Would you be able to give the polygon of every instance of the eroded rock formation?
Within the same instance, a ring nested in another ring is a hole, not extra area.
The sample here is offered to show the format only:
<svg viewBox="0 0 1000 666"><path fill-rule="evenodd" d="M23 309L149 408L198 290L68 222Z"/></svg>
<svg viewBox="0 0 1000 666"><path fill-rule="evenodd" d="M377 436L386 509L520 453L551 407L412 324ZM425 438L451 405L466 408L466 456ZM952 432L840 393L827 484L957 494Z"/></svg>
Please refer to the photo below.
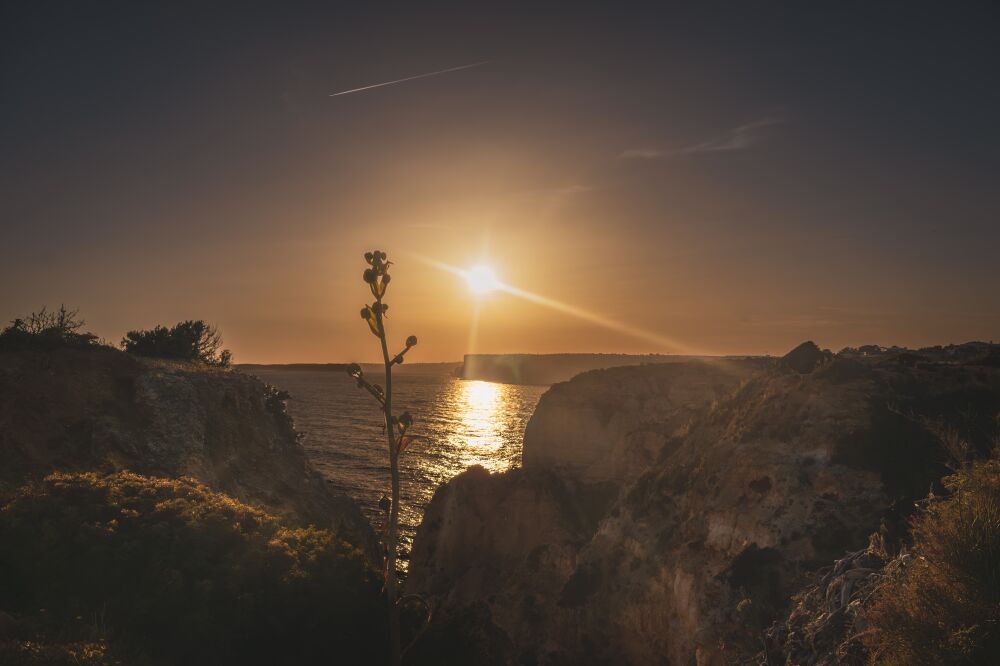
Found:
<svg viewBox="0 0 1000 666"><path fill-rule="evenodd" d="M0 353L0 456L5 461L0 474L0 491L56 470L132 471L147 475L169 477L189 476L244 502L260 505L299 522L328 527L374 556L378 551L374 533L353 501L330 491L317 471L310 465L278 393L250 375L193 365L136 358L108 347Z"/></svg>
<svg viewBox="0 0 1000 666"><path fill-rule="evenodd" d="M471 470L442 487L429 507L412 549L410 591L426 595L452 614L475 604L488 606L490 622L511 639L511 663L725 664L758 652L763 629L784 609L810 572L866 545L870 534L903 517L898 507L912 506L945 471L940 435L945 423L979 448L989 446L1000 410L1000 372L991 367L936 363L900 355L867 362L835 357L815 349L794 355L796 363L772 363L745 381L725 380L715 368L639 367L588 374L554 388L541 401L525 446L524 469L498 476ZM660 438L630 465L615 462L649 435ZM611 499L593 494L596 480L622 487Z"/></svg>

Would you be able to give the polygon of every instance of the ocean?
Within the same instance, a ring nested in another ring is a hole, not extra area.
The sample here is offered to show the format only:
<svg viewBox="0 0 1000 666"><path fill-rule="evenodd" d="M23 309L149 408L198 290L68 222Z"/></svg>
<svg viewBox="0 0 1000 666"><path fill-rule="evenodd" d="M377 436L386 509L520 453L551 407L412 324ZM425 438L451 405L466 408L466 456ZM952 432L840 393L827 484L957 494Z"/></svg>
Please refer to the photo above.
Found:
<svg viewBox="0 0 1000 666"><path fill-rule="evenodd" d="M456 379L452 374L455 364L429 364L397 367L393 373L393 405L396 415L407 409L415 419L410 432L428 438L415 441L401 458L401 498L400 525L403 566L424 510L438 486L475 464L495 473L520 466L523 432L539 399L547 387L514 385ZM383 528L386 518L378 506L379 498L390 493L388 458L381 414L374 399L341 370L268 368L256 367L251 373L291 395L286 404L313 464L334 487L357 501L377 531ZM382 366L363 366L369 380L382 384Z"/></svg>

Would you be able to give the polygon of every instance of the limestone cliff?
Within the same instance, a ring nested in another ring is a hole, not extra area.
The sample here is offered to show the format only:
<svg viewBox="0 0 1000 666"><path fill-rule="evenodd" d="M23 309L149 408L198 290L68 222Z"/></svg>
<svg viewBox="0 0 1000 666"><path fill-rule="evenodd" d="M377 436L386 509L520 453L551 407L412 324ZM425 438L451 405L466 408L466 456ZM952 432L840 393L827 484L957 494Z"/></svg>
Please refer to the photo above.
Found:
<svg viewBox="0 0 1000 666"><path fill-rule="evenodd" d="M534 421L560 424L541 439L537 428L526 437L524 470L501 476L469 471L441 489L428 509L412 550L410 590L430 597L453 611L474 602L488 605L491 622L512 640L512 659L537 663L725 664L757 653L763 629L783 610L806 575L849 551L863 548L872 532L890 527L945 471L935 428L948 423L976 446L988 447L1000 408L1000 371L993 367L936 363L905 355L863 362L823 354L817 363L773 363L725 394L708 365L649 381L647 367L586 375L555 388L541 401ZM649 464L614 466L615 455L633 430L662 436L647 453ZM607 504L589 502L582 479L622 479L622 491ZM580 435L576 422L596 429L581 452L573 448ZM601 514L573 522L589 508ZM671 394L690 398L669 402ZM642 387L627 396L628 386ZM705 396L700 406L692 396Z"/></svg>
<svg viewBox="0 0 1000 666"><path fill-rule="evenodd" d="M528 469L549 469L564 477L586 482L623 482L635 478L655 460L666 441L677 435L697 412L730 393L763 365L759 360L743 361L718 359L597 370L581 374L571 381L555 385L544 394L526 429L523 450L523 466Z"/></svg>
<svg viewBox="0 0 1000 666"><path fill-rule="evenodd" d="M300 522L332 528L337 534L373 554L378 551L374 533L352 500L332 493L308 460L278 393L250 375L196 365L136 358L108 347L0 352L0 481L0 492L54 470L132 471L148 475L170 477L189 476L244 502L261 505Z"/></svg>

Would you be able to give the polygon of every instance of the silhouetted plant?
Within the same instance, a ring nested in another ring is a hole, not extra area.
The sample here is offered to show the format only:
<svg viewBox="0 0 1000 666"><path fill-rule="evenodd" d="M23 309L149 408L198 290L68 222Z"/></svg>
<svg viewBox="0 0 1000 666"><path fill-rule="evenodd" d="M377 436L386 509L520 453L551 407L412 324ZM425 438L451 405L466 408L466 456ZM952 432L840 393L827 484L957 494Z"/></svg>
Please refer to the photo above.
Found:
<svg viewBox="0 0 1000 666"><path fill-rule="evenodd" d="M78 315L78 309L69 310L62 304L58 310L51 312L44 307L39 311L30 314L23 318L15 318L11 324L0 332L0 348L13 348L17 347L34 348L51 348L63 346L84 347L97 343L97 336L87 332L80 332L85 323Z"/></svg>
<svg viewBox="0 0 1000 666"><path fill-rule="evenodd" d="M386 589L389 612L392 664L399 664L401 659L400 630L400 603L396 565L398 554L398 527L400 490L399 457L416 438L408 432L413 422L412 416L405 411L397 417L392 412L392 367L396 364L403 364L405 355L417 344L417 338L411 335L406 339L404 350L390 357L384 322L389 305L382 302L391 279L388 269L392 262L388 261L386 253L376 249L364 255L369 267L363 273L363 281L368 284L375 301L361 309L360 315L367 323L372 334L379 338L384 366L385 387L372 383L365 379L361 366L355 363L348 366L347 371L356 381L358 386L369 392L379 404L383 413L390 465L391 487L391 498L383 497L379 504L388 517L384 536Z"/></svg>
<svg viewBox="0 0 1000 666"><path fill-rule="evenodd" d="M232 356L229 350L220 350L222 339L216 328L202 320L188 320L177 324L170 328L158 325L153 330L130 330L122 340L122 346L125 351L141 356L192 361L200 361L214 366L227 367L231 366Z"/></svg>

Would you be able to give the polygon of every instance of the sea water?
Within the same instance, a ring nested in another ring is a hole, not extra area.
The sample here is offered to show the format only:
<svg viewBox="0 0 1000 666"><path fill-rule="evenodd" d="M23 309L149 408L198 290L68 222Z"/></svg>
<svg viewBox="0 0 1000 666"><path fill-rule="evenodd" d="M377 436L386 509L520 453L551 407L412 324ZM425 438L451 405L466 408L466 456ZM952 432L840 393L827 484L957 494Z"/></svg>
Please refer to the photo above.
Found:
<svg viewBox="0 0 1000 666"><path fill-rule="evenodd" d="M415 440L401 458L401 499L400 524L403 557L407 555L424 510L438 486L475 464L495 473L520 466L523 434L528 421L545 387L458 380L453 374L454 365L405 366L393 372L393 410L397 415L406 409L415 417L411 432L423 438ZM377 530L384 529L385 516L378 506L380 497L391 494L387 447L379 405L343 371L328 369L255 368L251 373L291 395L286 404L312 463L335 489L355 499ZM383 384L381 366L365 366L365 376L375 383Z"/></svg>

